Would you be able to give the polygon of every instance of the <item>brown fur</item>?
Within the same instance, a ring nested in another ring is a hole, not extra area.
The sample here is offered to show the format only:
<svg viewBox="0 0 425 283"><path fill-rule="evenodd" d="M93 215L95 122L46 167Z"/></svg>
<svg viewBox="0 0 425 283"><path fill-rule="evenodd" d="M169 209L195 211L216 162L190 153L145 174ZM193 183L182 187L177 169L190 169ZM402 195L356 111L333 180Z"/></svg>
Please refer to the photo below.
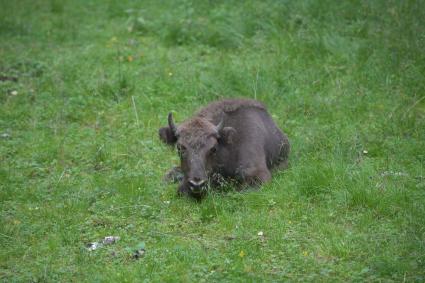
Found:
<svg viewBox="0 0 425 283"><path fill-rule="evenodd" d="M184 136L188 144L193 147L198 147L204 145L207 138L209 136L217 134L216 127L205 119L199 117L195 117L184 122L179 126L177 131L177 135L182 137Z"/></svg>
<svg viewBox="0 0 425 283"><path fill-rule="evenodd" d="M223 113L230 113L242 108L256 108L266 110L265 106L260 102L255 100L245 99L229 99L227 100L223 100L211 103L205 107L199 110L195 116L202 117L216 124L217 124L222 117Z"/></svg>

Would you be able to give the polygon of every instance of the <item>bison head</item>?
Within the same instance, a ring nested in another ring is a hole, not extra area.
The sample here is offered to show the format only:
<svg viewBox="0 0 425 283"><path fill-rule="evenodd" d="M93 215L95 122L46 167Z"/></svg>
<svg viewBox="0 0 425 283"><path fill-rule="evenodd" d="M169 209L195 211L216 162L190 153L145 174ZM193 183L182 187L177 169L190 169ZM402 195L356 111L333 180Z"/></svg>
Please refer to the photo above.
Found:
<svg viewBox="0 0 425 283"><path fill-rule="evenodd" d="M168 114L168 127L159 128L159 135L161 140L170 145L176 145L177 150L180 157L181 167L184 177L179 189L179 193L188 194L198 199L205 194L209 176L210 176L217 164L217 156L224 146L232 142L231 139L232 133L236 131L230 127L223 127L223 120L216 125L204 118L198 117L193 118L176 127L171 113Z"/></svg>

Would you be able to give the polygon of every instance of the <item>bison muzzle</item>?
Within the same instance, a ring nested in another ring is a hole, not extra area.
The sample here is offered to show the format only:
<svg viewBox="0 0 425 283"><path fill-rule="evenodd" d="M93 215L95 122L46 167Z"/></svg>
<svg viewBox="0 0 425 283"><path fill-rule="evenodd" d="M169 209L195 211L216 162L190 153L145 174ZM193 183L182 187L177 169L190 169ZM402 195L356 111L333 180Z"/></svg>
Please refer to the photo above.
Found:
<svg viewBox="0 0 425 283"><path fill-rule="evenodd" d="M262 103L255 100L240 99L223 100L212 103L203 108L192 117L179 125L175 124L171 112L168 116L168 126L159 129L160 139L167 144L176 146L181 162L180 167L175 168L173 172L183 172L183 177L177 192L181 195L186 195L199 199L205 196L209 184L216 185L218 179L229 178L236 180L244 187L253 186L258 186L271 179L270 170L275 167L286 168L290 149L288 138L277 126Z"/></svg>

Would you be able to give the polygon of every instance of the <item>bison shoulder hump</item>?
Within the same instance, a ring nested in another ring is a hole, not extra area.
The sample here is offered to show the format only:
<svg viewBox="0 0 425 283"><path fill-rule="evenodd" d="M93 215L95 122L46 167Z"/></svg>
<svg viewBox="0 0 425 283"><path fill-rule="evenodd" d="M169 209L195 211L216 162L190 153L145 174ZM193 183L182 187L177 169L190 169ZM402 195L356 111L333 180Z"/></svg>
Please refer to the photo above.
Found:
<svg viewBox="0 0 425 283"><path fill-rule="evenodd" d="M229 113L236 111L242 108L256 108L266 110L265 105L260 102L255 100L249 99L230 99L228 100L222 100L215 102L211 103L205 107L200 110L197 115L198 116L207 118L212 117L219 115L224 112Z"/></svg>

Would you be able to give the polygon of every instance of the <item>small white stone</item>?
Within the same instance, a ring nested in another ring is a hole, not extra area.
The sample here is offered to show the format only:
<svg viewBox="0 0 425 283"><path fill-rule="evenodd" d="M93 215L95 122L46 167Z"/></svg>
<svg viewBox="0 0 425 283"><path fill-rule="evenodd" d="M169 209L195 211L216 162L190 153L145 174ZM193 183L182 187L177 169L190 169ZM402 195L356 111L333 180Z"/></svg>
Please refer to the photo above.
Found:
<svg viewBox="0 0 425 283"><path fill-rule="evenodd" d="M363 153L366 154L369 152L367 150L363 150Z"/></svg>
<svg viewBox="0 0 425 283"><path fill-rule="evenodd" d="M256 234L261 237L265 235L264 234L263 231L260 231Z"/></svg>
<svg viewBox="0 0 425 283"><path fill-rule="evenodd" d="M89 243L87 246L87 248L89 251L93 251L97 249L101 246L99 242L91 242L93 243Z"/></svg>
<svg viewBox="0 0 425 283"><path fill-rule="evenodd" d="M15 90L13 90L13 92L12 90L10 94L14 96L18 95L18 92Z"/></svg>
<svg viewBox="0 0 425 283"><path fill-rule="evenodd" d="M102 242L102 243L106 245L115 243L116 242L121 239L120 238L119 236L108 236L104 238Z"/></svg>

